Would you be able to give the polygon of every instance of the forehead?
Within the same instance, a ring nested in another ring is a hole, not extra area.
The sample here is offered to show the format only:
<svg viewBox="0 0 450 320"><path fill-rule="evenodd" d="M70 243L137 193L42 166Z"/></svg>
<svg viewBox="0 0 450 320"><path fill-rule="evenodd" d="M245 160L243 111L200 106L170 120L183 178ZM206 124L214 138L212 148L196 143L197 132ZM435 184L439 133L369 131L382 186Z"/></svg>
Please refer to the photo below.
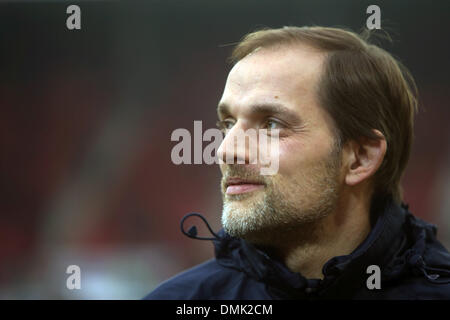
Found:
<svg viewBox="0 0 450 320"><path fill-rule="evenodd" d="M222 98L220 102L236 108L242 108L251 104L280 103L291 109L297 109L302 105L310 104L315 99L316 93L315 89L321 71L324 54L312 48L305 46L297 45L293 47L261 48L239 61L229 73Z"/></svg>

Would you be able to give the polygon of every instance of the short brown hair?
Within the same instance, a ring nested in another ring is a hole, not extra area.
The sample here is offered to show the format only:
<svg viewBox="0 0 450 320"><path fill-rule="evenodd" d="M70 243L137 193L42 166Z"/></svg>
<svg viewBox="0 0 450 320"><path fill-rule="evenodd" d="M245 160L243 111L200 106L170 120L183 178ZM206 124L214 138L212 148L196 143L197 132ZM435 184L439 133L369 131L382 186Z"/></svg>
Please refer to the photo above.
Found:
<svg viewBox="0 0 450 320"><path fill-rule="evenodd" d="M294 27L290 26L277 29L264 29L246 35L233 50L231 57L232 63L236 63L258 48L300 44L308 45L327 53L318 89L318 95L321 106L330 114L334 121L337 138L340 145L349 140L357 140L362 137L373 139L378 138L372 130L377 129L384 135L387 145L387 150L382 164L374 177L374 191L372 199L382 197L390 196L399 204L403 199L403 191L400 183L410 155L413 139L414 117L418 110L417 88L413 78L408 70L388 52L377 46L368 42L370 32L359 35L347 29L315 26L311 27Z"/></svg>

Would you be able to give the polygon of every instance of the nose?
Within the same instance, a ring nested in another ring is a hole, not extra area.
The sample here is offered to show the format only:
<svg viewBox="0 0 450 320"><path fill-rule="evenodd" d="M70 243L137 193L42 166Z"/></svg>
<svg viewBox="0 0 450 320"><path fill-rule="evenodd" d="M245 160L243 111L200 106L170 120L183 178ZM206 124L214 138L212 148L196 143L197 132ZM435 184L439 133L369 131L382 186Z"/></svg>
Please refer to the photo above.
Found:
<svg viewBox="0 0 450 320"><path fill-rule="evenodd" d="M246 129L239 120L227 133L218 149L217 153L219 160L226 164L252 164L256 163L258 151L256 129Z"/></svg>

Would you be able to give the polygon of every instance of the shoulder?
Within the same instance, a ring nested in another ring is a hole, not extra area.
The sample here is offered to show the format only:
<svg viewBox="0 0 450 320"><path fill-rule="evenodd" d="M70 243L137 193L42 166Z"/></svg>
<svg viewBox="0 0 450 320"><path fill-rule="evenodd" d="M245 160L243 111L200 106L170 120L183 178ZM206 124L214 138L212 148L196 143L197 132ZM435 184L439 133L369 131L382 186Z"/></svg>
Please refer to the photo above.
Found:
<svg viewBox="0 0 450 320"><path fill-rule="evenodd" d="M148 300L170 300L213 299L226 298L226 295L230 293L231 288L237 284L248 280L244 273L233 269L222 267L214 258L199 265L184 271L165 281L158 286L143 299Z"/></svg>

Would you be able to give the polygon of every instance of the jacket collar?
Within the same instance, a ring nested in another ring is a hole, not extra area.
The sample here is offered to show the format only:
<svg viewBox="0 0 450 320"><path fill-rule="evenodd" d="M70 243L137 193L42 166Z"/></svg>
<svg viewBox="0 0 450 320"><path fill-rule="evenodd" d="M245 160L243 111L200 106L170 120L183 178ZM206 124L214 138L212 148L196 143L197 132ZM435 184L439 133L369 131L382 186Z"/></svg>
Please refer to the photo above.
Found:
<svg viewBox="0 0 450 320"><path fill-rule="evenodd" d="M374 221L371 231L364 241L349 255L337 256L329 260L323 267L324 280L308 280L300 274L292 272L281 262L272 257L263 249L255 246L242 239L231 237L223 229L219 231L218 239L214 240L216 259L222 266L239 270L258 281L262 281L275 288L276 292L286 294L290 297L304 294L305 290L314 291L321 295L336 295L338 289L340 297L351 293L354 288L361 285L361 281L367 278L366 268L374 263L382 268L389 263L404 240L404 233L400 231L405 220L405 215L408 207L404 204L398 205L390 197L371 209L371 215ZM347 284L345 286L339 285L343 283ZM348 292L343 292L344 288Z"/></svg>

